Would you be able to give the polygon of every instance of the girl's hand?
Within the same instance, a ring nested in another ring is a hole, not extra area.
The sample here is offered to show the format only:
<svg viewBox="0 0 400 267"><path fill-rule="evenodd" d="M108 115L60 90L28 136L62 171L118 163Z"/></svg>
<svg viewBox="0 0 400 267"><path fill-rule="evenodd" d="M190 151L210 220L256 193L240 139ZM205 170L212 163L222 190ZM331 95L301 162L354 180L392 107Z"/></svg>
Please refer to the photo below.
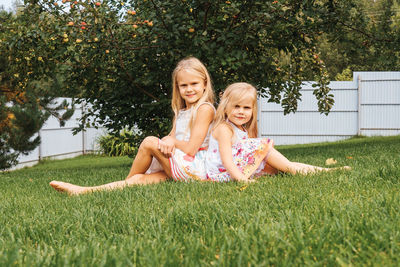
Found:
<svg viewBox="0 0 400 267"><path fill-rule="evenodd" d="M254 179L250 179L246 178L242 175L242 176L236 178L235 180L238 182L248 183L252 183L256 181Z"/></svg>
<svg viewBox="0 0 400 267"><path fill-rule="evenodd" d="M174 155L175 149L175 145L174 138L169 136L167 136L159 140L158 148L165 156L169 157L173 155Z"/></svg>
<svg viewBox="0 0 400 267"><path fill-rule="evenodd" d="M213 131L212 135L218 142L222 164L234 180L238 182L251 183L255 181L249 178L250 175L244 175L239 169L234 162L232 154L232 140L233 132L230 127L226 124L221 124Z"/></svg>

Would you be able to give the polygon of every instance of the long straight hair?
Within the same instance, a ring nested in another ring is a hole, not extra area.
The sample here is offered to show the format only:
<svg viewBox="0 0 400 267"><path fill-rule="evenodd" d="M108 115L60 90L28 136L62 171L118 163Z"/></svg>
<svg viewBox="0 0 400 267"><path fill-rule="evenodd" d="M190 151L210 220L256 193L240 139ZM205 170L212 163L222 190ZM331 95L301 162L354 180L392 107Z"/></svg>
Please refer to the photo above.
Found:
<svg viewBox="0 0 400 267"><path fill-rule="evenodd" d="M236 104L240 103L243 99L250 96L253 101L252 110L252 116L250 120L243 126L247 131L250 138L254 138L258 137L257 112L257 91L251 84L240 82L229 85L226 89L223 94L219 105L217 109L216 114L215 121L213 129L222 123L227 123L228 117L229 112L234 108ZM232 126L228 122L228 126L233 130Z"/></svg>
<svg viewBox="0 0 400 267"><path fill-rule="evenodd" d="M189 129L192 127L194 119L194 111L196 111L199 106L205 102L209 102L214 105L214 93L211 78L204 64L198 59L194 57L188 57L181 60L177 65L172 74L172 88L173 88L171 105L174 113L174 124L177 117L179 110L187 108L184 100L180 95L177 77L179 72L183 70L198 76L202 78L205 86L203 95L193 107L191 114L191 117L189 125Z"/></svg>

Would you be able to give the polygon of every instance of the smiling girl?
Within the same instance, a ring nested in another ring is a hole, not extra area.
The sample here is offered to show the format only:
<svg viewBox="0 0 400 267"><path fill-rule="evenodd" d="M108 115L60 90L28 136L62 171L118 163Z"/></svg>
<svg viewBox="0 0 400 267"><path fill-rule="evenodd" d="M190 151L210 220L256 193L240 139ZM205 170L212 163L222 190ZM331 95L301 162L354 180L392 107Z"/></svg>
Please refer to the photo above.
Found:
<svg viewBox="0 0 400 267"><path fill-rule="evenodd" d="M112 190L129 186L165 182L169 176L176 181L205 180L206 176L204 161L208 145L210 126L215 114L214 101L214 94L209 73L201 61L193 57L180 60L172 74L172 108L175 114L171 133L161 139L151 136L144 139L132 164L130 171L125 180L110 183L98 186L88 187L79 186L64 182L54 181L49 183L54 189L74 195L103 190Z"/></svg>
<svg viewBox="0 0 400 267"><path fill-rule="evenodd" d="M236 83L229 86L223 93L216 115L216 120L210 137L209 148L206 157L206 163L207 179L214 181L231 181L233 180L246 182L255 177L267 174L275 174L279 172L298 173L307 174L319 171L330 171L338 168L324 168L296 162L291 162L273 147L273 141L266 138L257 138L258 133L257 118L257 91L253 86L247 83ZM350 169L347 166L343 169Z"/></svg>

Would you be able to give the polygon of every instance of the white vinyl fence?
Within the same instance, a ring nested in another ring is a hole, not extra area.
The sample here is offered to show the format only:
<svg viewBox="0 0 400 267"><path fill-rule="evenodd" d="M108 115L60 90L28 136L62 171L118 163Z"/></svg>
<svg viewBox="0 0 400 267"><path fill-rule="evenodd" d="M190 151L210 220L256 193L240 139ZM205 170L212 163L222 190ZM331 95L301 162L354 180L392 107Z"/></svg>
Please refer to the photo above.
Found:
<svg viewBox="0 0 400 267"><path fill-rule="evenodd" d="M268 103L266 99L260 99L259 104L259 124L260 136L274 139L275 144L297 144L339 140L358 135L400 135L400 72L354 72L354 81L332 81L329 86L334 94L335 104L328 116L318 113L317 102L312 93L314 89L311 82L305 82L301 90L303 100L299 103L298 112L284 116L280 105L273 103ZM71 131L77 125L84 108L83 106L77 106L74 116L66 123L65 127L60 127L58 121L54 118L49 119L39 133L42 141L40 146L26 156L21 156L17 168L28 165L32 165L45 158L64 158L79 155L98 150L96 141L99 136L105 133L104 129L88 128L74 136Z"/></svg>
<svg viewBox="0 0 400 267"><path fill-rule="evenodd" d="M14 168L19 168L33 165L46 158L52 158L59 159L72 157L88 153L91 153L98 150L97 143L97 138L106 133L105 129L85 128L85 131L82 131L76 135L72 135L72 129L78 126L78 120L84 111L84 105L75 105L75 112L71 119L67 121L64 127L60 127L59 122L56 118L50 117L39 132L41 139L41 144L27 155L21 155L18 160L19 164ZM70 102L72 99L64 98L60 98L56 100L61 103L65 99Z"/></svg>
<svg viewBox="0 0 400 267"><path fill-rule="evenodd" d="M400 135L400 72L353 72L354 81L332 81L329 86L336 102L328 116L319 113L316 100L313 91L312 82L305 82L301 88L302 100L299 104L297 112L293 114L283 115L282 107L275 103L268 103L266 99L260 99L259 104L259 126L260 136L274 139L275 144L294 144L335 141L358 135L370 136L375 135Z"/></svg>

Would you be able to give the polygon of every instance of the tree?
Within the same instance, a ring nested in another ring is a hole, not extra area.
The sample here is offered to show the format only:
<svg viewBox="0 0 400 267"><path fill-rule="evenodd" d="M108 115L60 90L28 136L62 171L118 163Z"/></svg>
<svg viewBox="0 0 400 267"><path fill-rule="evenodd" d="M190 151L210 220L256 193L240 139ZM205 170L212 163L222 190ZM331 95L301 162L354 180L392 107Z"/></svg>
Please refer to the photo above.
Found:
<svg viewBox="0 0 400 267"><path fill-rule="evenodd" d="M326 64L331 79L335 79L342 75L349 70L358 71L390 71L399 70L400 62L399 46L400 34L400 11L398 2L391 0L380 0L376 1L362 0L364 1L348 2L344 4L346 8L340 8L341 12L337 14L337 22L339 26L335 31L328 32L321 37L319 42L318 47L321 52L321 56Z"/></svg>
<svg viewBox="0 0 400 267"><path fill-rule="evenodd" d="M312 74L319 81L314 92L321 112L328 113L333 104L332 96L329 92L327 74L324 64L316 48L317 38L325 31L332 31L336 20L335 11L342 6L335 5L336 1L299 1L291 0L269 1L250 1L234 0L230 1L184 0L179 1L165 0L139 0L126 3L117 0L93 1L73 1L63 0L62 2L42 1L29 1L22 15L29 24L17 29L18 37L13 40L13 55L11 60L15 73L20 73L19 82L29 76L37 80L53 79L55 69L64 77L66 87L62 94L77 97L77 101L88 101L93 105L82 118L80 130L86 124L103 125L112 131L138 126L144 134L164 135L169 129L171 115L169 106L171 91L171 72L179 60L189 55L196 56L204 62L210 71L217 92L222 91L230 82L245 81L255 84L261 95L268 96L270 101L281 103L286 113L295 111L301 96L299 92L301 81Z"/></svg>
<svg viewBox="0 0 400 267"><path fill-rule="evenodd" d="M39 86L44 84L29 78L29 73L16 72L10 61L15 60L12 45L15 38L15 29L21 26L18 18L11 14L4 11L0 11L0 169L6 169L17 163L17 159L20 154L26 154L36 148L40 142L40 137L36 135L49 116L52 115L59 117L62 122L69 118L72 114L71 110L60 115L59 109L65 107L65 103L58 105L54 105L50 92L51 86L47 86L48 90L42 90Z"/></svg>

